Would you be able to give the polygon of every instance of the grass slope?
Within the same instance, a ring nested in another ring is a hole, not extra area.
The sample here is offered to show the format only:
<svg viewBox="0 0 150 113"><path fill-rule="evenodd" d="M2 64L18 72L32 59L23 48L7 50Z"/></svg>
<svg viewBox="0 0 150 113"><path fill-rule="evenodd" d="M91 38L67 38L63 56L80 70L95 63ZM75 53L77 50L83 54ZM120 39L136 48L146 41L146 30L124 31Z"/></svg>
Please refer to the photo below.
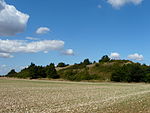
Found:
<svg viewBox="0 0 150 113"><path fill-rule="evenodd" d="M111 81L111 76L114 71L121 67L125 64L133 63L133 62L126 60L111 60L110 62L106 62L98 63L87 65L81 64L77 64L62 68L56 68L57 71L61 78L69 80L77 81L86 80L90 80L107 81Z"/></svg>

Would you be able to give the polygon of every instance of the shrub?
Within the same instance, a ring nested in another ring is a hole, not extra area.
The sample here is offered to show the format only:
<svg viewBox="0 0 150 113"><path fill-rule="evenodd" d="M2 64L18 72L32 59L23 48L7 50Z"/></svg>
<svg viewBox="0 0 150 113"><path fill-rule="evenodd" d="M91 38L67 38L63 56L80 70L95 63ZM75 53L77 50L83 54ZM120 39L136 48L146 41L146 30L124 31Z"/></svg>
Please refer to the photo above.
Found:
<svg viewBox="0 0 150 113"><path fill-rule="evenodd" d="M111 59L107 56L109 55L105 55L98 61L101 62L109 62L110 60Z"/></svg>
<svg viewBox="0 0 150 113"><path fill-rule="evenodd" d="M128 64L126 65L125 65L121 67L118 69L116 69L114 73L112 73L111 81L112 79L112 81L121 82L142 82L144 81L144 77L145 75L144 70L143 70L141 65L139 64Z"/></svg>

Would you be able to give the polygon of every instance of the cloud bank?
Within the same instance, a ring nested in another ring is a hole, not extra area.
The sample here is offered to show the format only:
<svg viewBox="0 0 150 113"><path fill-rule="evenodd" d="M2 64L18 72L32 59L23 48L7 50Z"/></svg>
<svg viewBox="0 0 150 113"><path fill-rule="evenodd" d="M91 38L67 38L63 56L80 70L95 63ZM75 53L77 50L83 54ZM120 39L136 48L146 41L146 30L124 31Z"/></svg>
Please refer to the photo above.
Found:
<svg viewBox="0 0 150 113"><path fill-rule="evenodd" d="M8 5L4 0L0 0L0 36L8 36L17 35L15 34L20 33L24 31L29 18L29 15L23 13L19 11L12 5Z"/></svg>
<svg viewBox="0 0 150 113"><path fill-rule="evenodd" d="M113 59L117 60L120 59L120 54L116 52L110 54L110 58Z"/></svg>
<svg viewBox="0 0 150 113"><path fill-rule="evenodd" d="M34 53L47 51L56 50L62 49L64 46L64 41L58 40L50 40L36 41L30 42L22 40L0 40L0 57L7 58L14 57L10 54L15 53L20 53L18 52L27 53Z"/></svg>
<svg viewBox="0 0 150 113"><path fill-rule="evenodd" d="M12 58L14 56L9 53L0 53L0 57L3 58Z"/></svg>
<svg viewBox="0 0 150 113"><path fill-rule="evenodd" d="M144 59L143 55L141 55L137 53L129 55L128 54L128 59L141 61L142 60Z"/></svg>
<svg viewBox="0 0 150 113"><path fill-rule="evenodd" d="M107 0L107 2L111 5L113 6L111 7L117 8L117 9L127 4L132 4L137 5L141 4L143 0Z"/></svg>

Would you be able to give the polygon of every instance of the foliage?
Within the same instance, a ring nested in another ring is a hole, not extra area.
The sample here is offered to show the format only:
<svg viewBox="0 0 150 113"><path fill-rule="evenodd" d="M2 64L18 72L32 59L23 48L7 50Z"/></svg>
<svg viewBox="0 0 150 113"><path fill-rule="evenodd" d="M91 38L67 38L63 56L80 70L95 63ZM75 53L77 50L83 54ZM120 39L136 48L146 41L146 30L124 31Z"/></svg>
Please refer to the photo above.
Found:
<svg viewBox="0 0 150 113"><path fill-rule="evenodd" d="M58 63L57 67L65 67L69 65L62 62L61 62L59 63Z"/></svg>
<svg viewBox="0 0 150 113"><path fill-rule="evenodd" d="M94 80L98 79L98 76L93 74L90 74L88 68L84 68L80 70L76 70L70 69L69 70L67 69L68 70L59 71L59 75L60 74L62 78L73 81L89 80Z"/></svg>
<svg viewBox="0 0 150 113"><path fill-rule="evenodd" d="M109 62L110 60L111 59L107 56L109 55L105 55L98 61L101 62Z"/></svg>
<svg viewBox="0 0 150 113"><path fill-rule="evenodd" d="M85 59L84 61L78 64L76 63L72 66L68 67L68 69L82 69L87 67L85 66L92 64L89 59Z"/></svg>
<svg viewBox="0 0 150 113"><path fill-rule="evenodd" d="M149 67L147 66L142 66L142 65L138 63L134 63L132 64L128 64L124 65L118 69L113 73L112 74L111 80L113 81L120 82L150 82L150 72L148 71Z"/></svg>
<svg viewBox="0 0 150 113"><path fill-rule="evenodd" d="M89 59L85 59L83 62L84 65L87 65L92 64Z"/></svg>
<svg viewBox="0 0 150 113"><path fill-rule="evenodd" d="M20 78L31 78L30 73L28 68L24 68L26 69L22 69L19 73L17 73L15 77Z"/></svg>
<svg viewBox="0 0 150 113"><path fill-rule="evenodd" d="M6 76L7 77L14 77L16 73L17 74L18 73L14 70L16 69L13 69L9 72L8 73Z"/></svg>
<svg viewBox="0 0 150 113"><path fill-rule="evenodd" d="M51 64L46 66L47 67L38 66L33 63L32 62L30 66L28 66L28 68L23 69L18 73L14 73L13 76L13 77L22 78L28 78L33 79L44 78L48 77L46 78L55 78L53 79L59 78L59 74L58 76L57 72L55 68L55 66L52 62ZM13 73L14 71L12 70L9 74L8 72L9 77L11 77L10 75L13 75L10 73Z"/></svg>
<svg viewBox="0 0 150 113"><path fill-rule="evenodd" d="M75 64L67 68L70 69L81 69L86 67L86 65L82 63L78 64Z"/></svg>
<svg viewBox="0 0 150 113"><path fill-rule="evenodd" d="M58 75L56 70L55 67L54 63L49 64L51 65L47 65L45 69L47 71L45 71L48 78L55 78L53 79L59 78L59 75Z"/></svg>
<svg viewBox="0 0 150 113"><path fill-rule="evenodd" d="M67 65L65 63L61 62L56 66L59 67L63 67L57 71L55 68L55 67L54 63L50 63L49 65L45 66L38 66L33 63L26 68L21 70L20 72L16 73L14 69L13 69L5 76L9 77L28 78L32 79L45 78L51 78L55 79L60 78L73 81L90 80L98 80L107 81L126 82L149 82L150 84L150 66L148 66L144 64L142 65L138 63L133 63L132 61L126 60L110 60L110 58L106 55L99 60L99 63L94 62L94 64L91 63L89 59L86 59L82 62L78 64L76 62L74 65L63 68Z"/></svg>

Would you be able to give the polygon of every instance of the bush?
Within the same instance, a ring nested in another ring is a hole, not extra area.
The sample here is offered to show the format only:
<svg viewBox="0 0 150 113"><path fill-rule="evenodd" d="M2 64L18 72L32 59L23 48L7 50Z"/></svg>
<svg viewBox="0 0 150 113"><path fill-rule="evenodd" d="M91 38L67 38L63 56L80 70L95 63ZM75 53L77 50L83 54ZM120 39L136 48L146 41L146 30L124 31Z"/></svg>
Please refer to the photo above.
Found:
<svg viewBox="0 0 150 113"><path fill-rule="evenodd" d="M73 81L89 80L95 80L99 78L97 75L93 74L89 74L88 69L89 68L86 68L78 70L72 69L67 70L59 71L59 75L60 74L62 78Z"/></svg>
<svg viewBox="0 0 150 113"><path fill-rule="evenodd" d="M144 82L149 83L150 83L150 73L147 73L144 78Z"/></svg>
<svg viewBox="0 0 150 113"><path fill-rule="evenodd" d="M47 78L51 78L55 79L59 78L59 74L58 76L57 72L55 68L55 66L52 62L50 65L46 66L45 70Z"/></svg>
<svg viewBox="0 0 150 113"><path fill-rule="evenodd" d="M62 78L73 81L74 79L75 81L75 76L77 73L77 72L72 70L72 69L68 70L67 70L63 72L61 76L62 76Z"/></svg>
<svg viewBox="0 0 150 113"><path fill-rule="evenodd" d="M98 61L101 62L109 62L110 60L111 59L107 56L109 55L105 55Z"/></svg>
<svg viewBox="0 0 150 113"><path fill-rule="evenodd" d="M143 82L144 80L145 75L144 70L143 70L141 65L139 64L129 64L125 65L121 67L118 69L116 69L114 73L112 73L111 81L112 79L112 81L121 82Z"/></svg>
<svg viewBox="0 0 150 113"><path fill-rule="evenodd" d="M8 73L6 76L7 77L15 77L17 73L15 70L16 69L13 69L9 72Z"/></svg>
<svg viewBox="0 0 150 113"><path fill-rule="evenodd" d="M69 65L62 62L61 62L56 66L59 67L65 67Z"/></svg>

